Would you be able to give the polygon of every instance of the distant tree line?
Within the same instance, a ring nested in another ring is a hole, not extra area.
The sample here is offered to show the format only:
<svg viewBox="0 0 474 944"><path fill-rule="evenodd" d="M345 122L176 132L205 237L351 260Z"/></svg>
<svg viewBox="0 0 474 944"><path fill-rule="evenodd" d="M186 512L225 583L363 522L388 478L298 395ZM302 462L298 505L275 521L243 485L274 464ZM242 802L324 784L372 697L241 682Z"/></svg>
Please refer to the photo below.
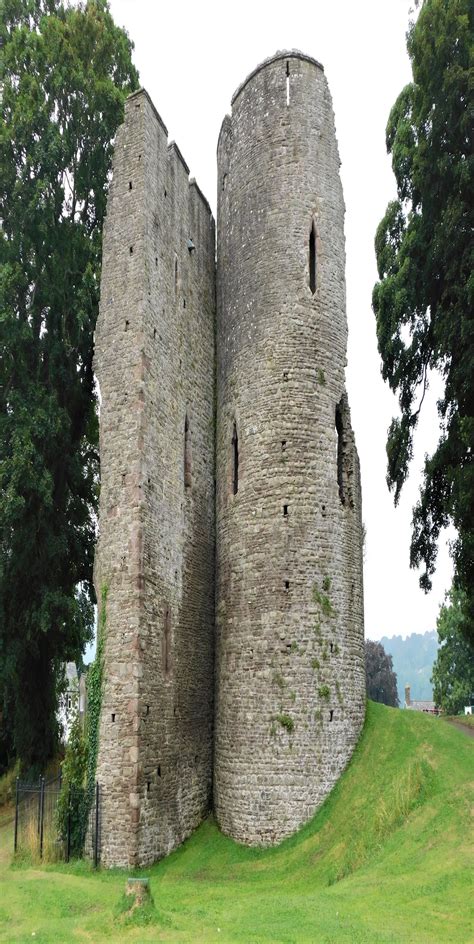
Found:
<svg viewBox="0 0 474 944"><path fill-rule="evenodd" d="M419 633L412 633L406 636L398 635L390 637L383 636L380 641L386 652L392 656L394 670L397 677L397 688L400 705L404 703L404 685L410 682L412 698L416 700L431 700L433 695L431 676L438 649L438 638L435 628L431 632Z"/></svg>

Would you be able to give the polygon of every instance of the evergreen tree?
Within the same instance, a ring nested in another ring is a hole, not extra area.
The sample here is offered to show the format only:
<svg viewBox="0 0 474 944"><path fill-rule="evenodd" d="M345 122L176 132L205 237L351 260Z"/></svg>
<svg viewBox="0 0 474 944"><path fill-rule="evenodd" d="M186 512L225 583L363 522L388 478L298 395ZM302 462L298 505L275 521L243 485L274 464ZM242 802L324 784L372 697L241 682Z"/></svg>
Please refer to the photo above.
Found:
<svg viewBox="0 0 474 944"><path fill-rule="evenodd" d="M462 592L454 589L448 595L446 603L441 607L437 622L439 645L437 658L433 667L432 678L434 699L436 704L449 714L463 712L464 706L472 704L474 695L474 648L467 638L464 630L465 608Z"/></svg>
<svg viewBox="0 0 474 944"><path fill-rule="evenodd" d="M397 503L412 457L413 436L427 387L430 370L437 369L444 379L444 393L438 404L442 432L435 453L426 459L420 498L414 510L410 559L412 567L425 566L419 583L426 590L430 590L440 530L452 522L458 531L453 547L456 585L465 589L464 603L471 616L464 621L465 633L474 634L474 475L473 458L474 436L474 342L472 255L471 244L473 195L469 81L469 64L472 42L468 0L424 0L416 23L409 29L407 46L412 64L413 81L401 92L389 116L386 141L396 179L398 199L390 203L375 238L379 279L373 294L379 350L383 361L383 376L398 395L401 414L390 426L387 445L388 463L387 480Z"/></svg>
<svg viewBox="0 0 474 944"><path fill-rule="evenodd" d="M392 657L386 653L380 642L365 640L366 689L367 697L372 700L393 707L398 707L397 678L393 670Z"/></svg>
<svg viewBox="0 0 474 944"><path fill-rule="evenodd" d="M77 659L92 631L93 607L92 569L98 484L97 418L92 365L93 335L98 305L102 231L115 130L122 120L125 95L137 87L137 73L131 62L132 45L125 32L114 25L106 0L92 0L74 7L59 0L3 0L0 13L0 37L3 45L0 144L0 622L0 690L2 718L12 731L15 748L25 767L39 767L54 753L56 739L56 703L62 662Z"/></svg>

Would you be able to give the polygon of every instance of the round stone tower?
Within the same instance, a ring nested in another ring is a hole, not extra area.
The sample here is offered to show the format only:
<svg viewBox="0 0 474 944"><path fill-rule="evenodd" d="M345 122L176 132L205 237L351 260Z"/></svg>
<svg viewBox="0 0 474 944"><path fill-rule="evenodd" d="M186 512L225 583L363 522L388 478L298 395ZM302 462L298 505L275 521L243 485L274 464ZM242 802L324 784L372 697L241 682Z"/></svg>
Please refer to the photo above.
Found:
<svg viewBox="0 0 474 944"><path fill-rule="evenodd" d="M217 640L214 799L217 819L223 831L242 842L260 844L278 842L310 818L332 788L352 754L364 719L365 689L363 637L362 534L359 468L344 383L347 334L345 295L344 207L331 98L321 64L294 50L277 54L257 68L238 89L232 100L232 116L224 118L218 148L217 488Z"/></svg>

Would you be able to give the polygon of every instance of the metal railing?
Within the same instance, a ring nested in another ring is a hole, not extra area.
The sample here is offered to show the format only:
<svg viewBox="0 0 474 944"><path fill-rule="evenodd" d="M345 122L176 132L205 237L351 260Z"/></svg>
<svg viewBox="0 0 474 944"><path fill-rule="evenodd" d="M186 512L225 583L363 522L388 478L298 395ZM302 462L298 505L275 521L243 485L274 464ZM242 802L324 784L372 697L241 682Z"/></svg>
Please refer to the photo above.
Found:
<svg viewBox="0 0 474 944"><path fill-rule="evenodd" d="M84 850L92 858L95 868L100 864L100 858L102 823L102 791L98 781L95 785L92 802L88 801L85 789L69 786L64 808L60 817L59 803L62 789L61 776L47 780L43 776L35 783L23 781L17 778L16 785L14 832L14 853L27 852L36 857L50 861L69 861L72 856L76 857L84 854ZM85 805L90 806L85 816Z"/></svg>

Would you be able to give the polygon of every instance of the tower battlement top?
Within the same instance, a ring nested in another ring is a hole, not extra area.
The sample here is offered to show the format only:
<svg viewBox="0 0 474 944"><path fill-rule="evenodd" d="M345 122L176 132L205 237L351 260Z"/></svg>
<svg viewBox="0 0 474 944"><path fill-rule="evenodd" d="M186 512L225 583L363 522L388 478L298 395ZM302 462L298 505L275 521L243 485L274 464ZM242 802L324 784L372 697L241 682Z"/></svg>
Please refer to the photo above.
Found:
<svg viewBox="0 0 474 944"><path fill-rule="evenodd" d="M292 50L280 50L271 56L265 59L249 73L242 83L238 86L231 99L232 106L240 94L251 79L261 71L271 64L278 60L294 58L306 61L312 64L324 72L324 67L319 61L299 50L294 49Z"/></svg>
<svg viewBox="0 0 474 944"><path fill-rule="evenodd" d="M189 177L190 171L189 167L177 143L173 140L168 143L168 130L151 97L147 90L143 86L127 96L125 107L126 116L129 109L133 109L133 102L138 109L144 99L147 102L156 120L159 127L166 138L167 142L167 149L168 157L172 160L176 160L182 167L186 175L189 179L189 186L193 193L197 194L200 201L205 207L212 218L212 211L209 203L196 181L194 177Z"/></svg>
<svg viewBox="0 0 474 944"><path fill-rule="evenodd" d="M168 137L168 130L148 92L143 86L127 96L125 106L126 107L136 99L146 98L152 109L159 124L167 137Z"/></svg>

